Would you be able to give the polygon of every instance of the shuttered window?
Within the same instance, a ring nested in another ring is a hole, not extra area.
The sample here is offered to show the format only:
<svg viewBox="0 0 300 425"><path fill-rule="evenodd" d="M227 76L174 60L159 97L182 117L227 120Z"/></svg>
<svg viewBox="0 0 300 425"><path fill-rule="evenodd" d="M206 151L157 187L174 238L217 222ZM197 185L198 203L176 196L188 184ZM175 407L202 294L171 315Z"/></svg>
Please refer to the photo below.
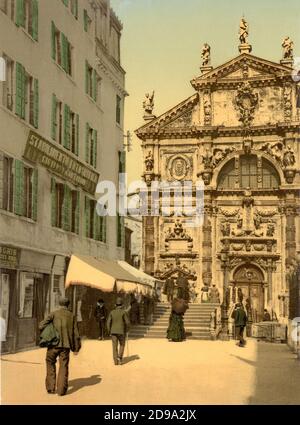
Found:
<svg viewBox="0 0 300 425"><path fill-rule="evenodd" d="M121 97L117 95L116 98L116 122L119 124L121 124Z"/></svg>
<svg viewBox="0 0 300 425"><path fill-rule="evenodd" d="M16 65L16 113L20 118L25 119L25 108L26 88L26 83L25 85L26 78L25 73L25 69L21 64L17 62Z"/></svg>
<svg viewBox="0 0 300 425"><path fill-rule="evenodd" d="M97 168L97 163L98 143L98 134L97 130L91 128L87 122L86 125L86 132L85 153L85 161L94 167Z"/></svg>
<svg viewBox="0 0 300 425"><path fill-rule="evenodd" d="M36 41L38 41L38 34L39 8L39 4L38 0L16 0L16 7L15 22L18 27L23 27L32 37Z"/></svg>
<svg viewBox="0 0 300 425"><path fill-rule="evenodd" d="M55 94L52 95L52 99L51 118L51 136L53 140L57 140L57 106L58 104L57 99Z"/></svg>
<svg viewBox="0 0 300 425"><path fill-rule="evenodd" d="M14 196L14 175L13 166L14 168L13 158L9 157L5 155L0 152L0 208L1 208L7 211L13 212Z"/></svg>
<svg viewBox="0 0 300 425"><path fill-rule="evenodd" d="M124 247L125 230L124 227L124 217L117 214L116 218L117 220L117 246L120 247Z"/></svg>
<svg viewBox="0 0 300 425"><path fill-rule="evenodd" d="M20 160L15 160L14 175L14 210L15 214L27 217L36 220L37 218L38 186L38 171L27 166Z"/></svg>
<svg viewBox="0 0 300 425"><path fill-rule="evenodd" d="M71 44L65 34L59 31L52 20L51 27L51 55L54 60L58 63L67 74L72 75L73 49Z"/></svg>
<svg viewBox="0 0 300 425"><path fill-rule="evenodd" d="M16 0L16 18L15 22L17 26L25 28L25 0Z"/></svg>
<svg viewBox="0 0 300 425"><path fill-rule="evenodd" d="M63 144L66 149L70 149L71 135L71 122L70 109L68 105L66 103L64 106L64 140Z"/></svg>

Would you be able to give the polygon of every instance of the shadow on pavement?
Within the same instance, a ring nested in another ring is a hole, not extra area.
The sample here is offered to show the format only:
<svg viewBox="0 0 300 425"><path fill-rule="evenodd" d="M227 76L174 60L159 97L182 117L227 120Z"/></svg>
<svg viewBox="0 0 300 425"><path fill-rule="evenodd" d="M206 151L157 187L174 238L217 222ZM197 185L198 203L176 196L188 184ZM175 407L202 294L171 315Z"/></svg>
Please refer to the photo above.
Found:
<svg viewBox="0 0 300 425"><path fill-rule="evenodd" d="M14 360L1 358L1 361L8 362L18 363L29 364L35 364L40 365L44 363L36 362L24 361L18 360Z"/></svg>
<svg viewBox="0 0 300 425"><path fill-rule="evenodd" d="M137 355L131 355L133 356L125 357L123 360L123 364L126 364L133 361L138 360L141 358Z"/></svg>
<svg viewBox="0 0 300 425"><path fill-rule="evenodd" d="M89 386L96 385L100 383L101 381L101 376L99 375L93 375L87 378L80 378L69 381L69 389L67 393L69 395L79 390L84 387Z"/></svg>
<svg viewBox="0 0 300 425"><path fill-rule="evenodd" d="M255 368L255 382L252 396L249 397L248 404L253 405L257 404L262 405L271 405L278 404L283 405L300 404L300 363L287 345L281 344L262 342L257 342L257 358L253 365Z"/></svg>

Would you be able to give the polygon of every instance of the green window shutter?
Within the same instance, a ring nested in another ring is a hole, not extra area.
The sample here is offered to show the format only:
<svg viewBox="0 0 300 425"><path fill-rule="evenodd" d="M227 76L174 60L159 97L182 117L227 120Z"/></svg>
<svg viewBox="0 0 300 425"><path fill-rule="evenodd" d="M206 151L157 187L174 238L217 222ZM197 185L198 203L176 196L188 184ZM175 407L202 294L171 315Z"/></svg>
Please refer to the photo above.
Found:
<svg viewBox="0 0 300 425"><path fill-rule="evenodd" d="M38 0L32 0L31 4L32 8L32 34L31 34L34 40L38 41L38 19L39 15L38 10Z"/></svg>
<svg viewBox="0 0 300 425"><path fill-rule="evenodd" d="M69 4L69 0L62 0L65 6L68 6Z"/></svg>
<svg viewBox="0 0 300 425"><path fill-rule="evenodd" d="M126 171L126 152L124 151L120 151L120 169L121 173L125 173Z"/></svg>
<svg viewBox="0 0 300 425"><path fill-rule="evenodd" d="M36 169L34 169L32 175L32 219L36 221L37 219L37 209L38 191L38 170Z"/></svg>
<svg viewBox="0 0 300 425"><path fill-rule="evenodd" d="M93 214L93 239L98 240L99 240L99 217L96 210L96 206L95 204ZM96 204L96 201L95 203Z"/></svg>
<svg viewBox="0 0 300 425"><path fill-rule="evenodd" d="M88 95L89 78L89 66L87 61L85 61L85 91Z"/></svg>
<svg viewBox="0 0 300 425"><path fill-rule="evenodd" d="M21 64L17 62L16 65L16 113L19 117L24 119L25 117L25 80L26 78L25 73L25 69Z"/></svg>
<svg viewBox="0 0 300 425"><path fill-rule="evenodd" d="M16 22L15 22L17 26L25 27L25 0L16 0Z"/></svg>
<svg viewBox="0 0 300 425"><path fill-rule="evenodd" d="M80 193L78 190L76 193L77 197L75 213L75 233L79 235L80 217Z"/></svg>
<svg viewBox="0 0 300 425"><path fill-rule="evenodd" d="M90 149L89 136L90 128L88 123L86 123L86 135L85 152L85 159L88 164L89 162L89 157Z"/></svg>
<svg viewBox="0 0 300 425"><path fill-rule="evenodd" d="M88 10L84 9L84 29L86 33L88 30L88 16L87 11Z"/></svg>
<svg viewBox="0 0 300 425"><path fill-rule="evenodd" d="M61 35L61 48L62 60L61 64L63 69L67 72L67 41L66 37L62 32Z"/></svg>
<svg viewBox="0 0 300 425"><path fill-rule="evenodd" d="M39 83L37 79L34 79L34 106L33 119L34 127L37 128L38 128L39 122Z"/></svg>
<svg viewBox="0 0 300 425"><path fill-rule="evenodd" d="M51 55L54 60L56 60L56 28L54 23L52 20L51 25Z"/></svg>
<svg viewBox="0 0 300 425"><path fill-rule="evenodd" d="M64 196L62 208L62 228L67 231L71 231L71 211L72 197L72 193L69 187L65 184L64 187Z"/></svg>
<svg viewBox="0 0 300 425"><path fill-rule="evenodd" d="M70 125L71 123L70 110L69 106L66 103L64 106L64 147L68 149L70 149Z"/></svg>
<svg viewBox="0 0 300 425"><path fill-rule="evenodd" d="M52 97L52 103L51 122L51 136L53 140L56 140L57 126L57 99L55 94L53 94Z"/></svg>
<svg viewBox="0 0 300 425"><path fill-rule="evenodd" d="M56 182L54 178L51 178L51 222L52 226L56 226L57 207L56 188Z"/></svg>
<svg viewBox="0 0 300 425"><path fill-rule="evenodd" d="M103 242L105 242L106 244L107 238L107 216L104 216L103 219Z"/></svg>
<svg viewBox="0 0 300 425"><path fill-rule="evenodd" d="M77 20L78 18L78 0L74 0L73 5L74 3L74 15Z"/></svg>
<svg viewBox="0 0 300 425"><path fill-rule="evenodd" d="M79 153L79 114L76 114L76 132L75 149L75 153L78 157Z"/></svg>
<svg viewBox="0 0 300 425"><path fill-rule="evenodd" d="M95 70L93 68L93 72L92 77L93 75L92 82L93 83L92 92L93 100L96 101L97 101L97 74Z"/></svg>
<svg viewBox="0 0 300 425"><path fill-rule="evenodd" d="M14 209L15 213L19 215L23 215L24 205L24 169L22 161L16 160L15 161L15 180L14 185L15 189L14 194Z"/></svg>
<svg viewBox="0 0 300 425"><path fill-rule="evenodd" d="M85 197L85 236L87 237L91 236L89 235L90 225L90 199L87 197Z"/></svg>
<svg viewBox="0 0 300 425"><path fill-rule="evenodd" d="M97 139L97 130L94 129L93 132L93 165L96 169L97 167L97 142L98 144Z"/></svg>

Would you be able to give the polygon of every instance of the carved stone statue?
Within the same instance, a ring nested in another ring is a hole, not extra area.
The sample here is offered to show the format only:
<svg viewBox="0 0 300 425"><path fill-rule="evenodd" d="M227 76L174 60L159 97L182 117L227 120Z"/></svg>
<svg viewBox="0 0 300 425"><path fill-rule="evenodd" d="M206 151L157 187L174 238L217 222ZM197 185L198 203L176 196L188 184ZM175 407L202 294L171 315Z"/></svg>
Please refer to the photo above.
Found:
<svg viewBox="0 0 300 425"><path fill-rule="evenodd" d="M247 44L247 39L249 35L249 26L245 19L243 17L240 22L240 26L239 35L240 43L243 44Z"/></svg>
<svg viewBox="0 0 300 425"><path fill-rule="evenodd" d="M145 159L146 172L147 171L151 171L153 170L154 162L153 155L151 151L149 151Z"/></svg>
<svg viewBox="0 0 300 425"><path fill-rule="evenodd" d="M287 167L292 166L295 164L295 156L291 148L291 146L288 146L285 150L283 156L283 161L282 159L283 166Z"/></svg>
<svg viewBox="0 0 300 425"><path fill-rule="evenodd" d="M226 236L230 236L230 233L231 227L229 222L226 222L221 225L221 229L222 235L226 237Z"/></svg>
<svg viewBox="0 0 300 425"><path fill-rule="evenodd" d="M288 37L289 36L285 37L282 43L283 51L283 59L292 59L293 57L293 41Z"/></svg>
<svg viewBox="0 0 300 425"><path fill-rule="evenodd" d="M210 52L210 46L206 43L205 43L202 49L202 51L201 56L203 61L202 62L202 66L204 67L210 65L210 59L211 61Z"/></svg>
<svg viewBox="0 0 300 425"><path fill-rule="evenodd" d="M213 156L210 150L207 148L204 155L202 156L203 166L204 164L204 169L210 168L211 164L211 161Z"/></svg>
<svg viewBox="0 0 300 425"><path fill-rule="evenodd" d="M266 236L271 237L273 237L274 236L275 228L274 224L269 224L268 223L267 228Z"/></svg>
<svg viewBox="0 0 300 425"><path fill-rule="evenodd" d="M220 296L218 288L217 289L216 285L212 285L212 286L209 291L209 301L212 303L220 303Z"/></svg>
<svg viewBox="0 0 300 425"><path fill-rule="evenodd" d="M153 114L154 102L154 94L155 92L153 90L152 94L147 93L145 96L145 99L143 103L143 107L146 115L151 115Z"/></svg>

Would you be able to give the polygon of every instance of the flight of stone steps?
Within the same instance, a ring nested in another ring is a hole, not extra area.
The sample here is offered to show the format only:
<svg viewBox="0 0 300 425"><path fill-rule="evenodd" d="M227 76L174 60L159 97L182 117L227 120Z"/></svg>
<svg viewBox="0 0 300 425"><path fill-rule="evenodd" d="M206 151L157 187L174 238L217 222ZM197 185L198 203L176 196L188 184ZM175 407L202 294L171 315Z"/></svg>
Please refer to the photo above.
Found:
<svg viewBox="0 0 300 425"><path fill-rule="evenodd" d="M210 330L210 324L211 314L218 305L219 304L189 304L189 308L184 315L184 323L187 339L209 340L211 339ZM129 337L136 338L166 338L166 334L168 326L171 309L170 305L166 303L158 303L156 305L153 320L153 325L137 325L132 327L129 333Z"/></svg>

